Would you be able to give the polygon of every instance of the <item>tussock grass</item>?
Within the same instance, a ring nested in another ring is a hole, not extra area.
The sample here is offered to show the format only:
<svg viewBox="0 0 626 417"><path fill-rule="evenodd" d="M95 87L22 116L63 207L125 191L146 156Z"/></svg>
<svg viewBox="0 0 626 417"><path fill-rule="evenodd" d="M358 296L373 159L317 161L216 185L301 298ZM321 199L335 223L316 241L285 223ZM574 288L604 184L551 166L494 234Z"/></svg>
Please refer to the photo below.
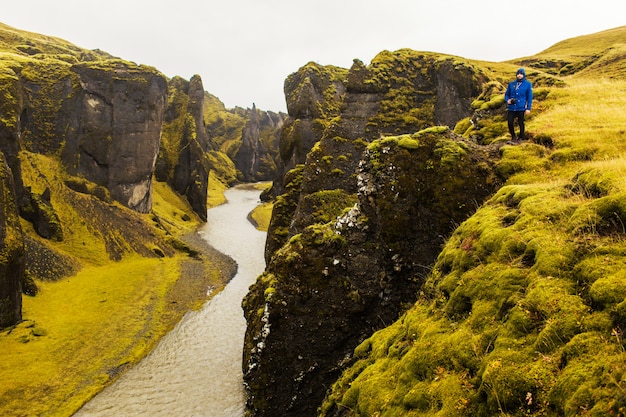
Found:
<svg viewBox="0 0 626 417"><path fill-rule="evenodd" d="M457 229L446 243L417 303L394 324L374 334L355 349L355 362L338 380L321 409L321 415L439 416L626 415L626 345L622 336L626 326L626 84L615 70L621 65L603 58L599 53L614 45L613 56L621 51L624 27L582 40L566 41L533 58L549 60L557 57L570 63L570 68L585 68L577 74L562 79L558 87L546 87L527 123L530 140L518 146L503 146L499 169L508 183ZM503 81L515 63L484 64ZM590 59L597 55L607 66L602 72Z"/></svg>
<svg viewBox="0 0 626 417"><path fill-rule="evenodd" d="M623 153L624 143L626 136L626 128L623 115L626 108L626 83L618 81L582 79L573 79L568 82L568 87L550 92L547 98L548 102L557 102L549 110L534 117L528 127L536 133L543 133L552 137L555 141L557 150L565 148L590 149L597 153L593 159L607 159Z"/></svg>

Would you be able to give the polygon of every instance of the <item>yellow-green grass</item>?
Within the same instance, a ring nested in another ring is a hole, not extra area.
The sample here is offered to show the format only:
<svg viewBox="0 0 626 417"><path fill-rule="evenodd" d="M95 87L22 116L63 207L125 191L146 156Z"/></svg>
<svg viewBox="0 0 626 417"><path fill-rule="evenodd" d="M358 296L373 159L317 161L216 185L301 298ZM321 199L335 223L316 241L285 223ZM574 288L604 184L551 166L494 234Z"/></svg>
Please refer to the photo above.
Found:
<svg viewBox="0 0 626 417"><path fill-rule="evenodd" d="M273 203L262 203L253 210L250 215L254 225L259 230L267 232L269 227L270 222L273 208Z"/></svg>
<svg viewBox="0 0 626 417"><path fill-rule="evenodd" d="M208 208L215 207L225 203L226 199L224 195L225 190L228 189L228 185L221 181L220 179L214 171L210 171L209 175L208 186L208 204L207 202Z"/></svg>
<svg viewBox="0 0 626 417"><path fill-rule="evenodd" d="M153 181L153 200L152 213L157 216L161 226L174 235L181 235L192 232L200 225L200 221L197 215L195 215L187 202L185 201L164 182Z"/></svg>
<svg viewBox="0 0 626 417"><path fill-rule="evenodd" d="M268 230L272 214L273 206L273 202L266 202L259 205L250 213L250 217L251 221L255 226L259 230L267 232ZM272 182L260 182L253 184L253 187L258 190L264 191L268 189L272 186Z"/></svg>
<svg viewBox="0 0 626 417"><path fill-rule="evenodd" d="M529 142L519 146L510 146L503 149L503 163L512 163L519 161L520 171L509 179L509 183L531 183L539 180L569 180L587 165L596 165L601 162L614 161L609 165L620 170L626 156L626 83L601 79L568 78L566 88L552 88L541 106L532 112L527 121L527 130L533 137L550 137L555 146L549 150L542 146Z"/></svg>
<svg viewBox="0 0 626 417"><path fill-rule="evenodd" d="M501 165L515 168L506 185L456 230L445 246L423 291L434 297L420 299L398 322L376 333L355 350L355 364L343 373L322 408L322 416L334 407L351 410L350 415L413 416L520 415L623 415L626 367L622 330L614 327L611 317L624 300L626 257L622 206L626 195L626 83L598 78L568 77L564 88L551 88L544 103L539 103L528 119L527 129L533 139L519 145L503 146ZM533 140L543 136L551 138L554 146L544 146ZM503 316L502 308L507 302L514 306Z"/></svg>
<svg viewBox="0 0 626 417"><path fill-rule="evenodd" d="M101 389L126 365L134 363L148 352L173 324L166 302L166 294L179 277L180 257L153 259L134 257L104 266L84 268L78 275L55 283L39 282L40 292L36 297L25 297L23 311L24 322L13 329L0 333L0 349L3 353L3 359L0 363L0 415L29 416L69 416L87 400Z"/></svg>

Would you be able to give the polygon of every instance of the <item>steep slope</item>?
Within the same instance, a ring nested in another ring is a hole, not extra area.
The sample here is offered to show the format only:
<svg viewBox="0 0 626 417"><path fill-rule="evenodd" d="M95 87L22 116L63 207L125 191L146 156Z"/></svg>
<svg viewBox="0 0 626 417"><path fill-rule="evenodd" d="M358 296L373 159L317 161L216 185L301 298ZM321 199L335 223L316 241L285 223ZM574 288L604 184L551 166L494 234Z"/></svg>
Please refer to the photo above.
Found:
<svg viewBox="0 0 626 417"><path fill-rule="evenodd" d="M205 97L205 118L206 128L212 139L217 144L217 149L227 156L233 161L236 171L236 180L247 182L267 181L272 179L277 168L279 136L286 116L284 113L260 110L253 104L252 108L242 108L226 109L223 104L215 97L207 93Z"/></svg>
<svg viewBox="0 0 626 417"><path fill-rule="evenodd" d="M624 90L621 52L624 27L568 41L575 54L557 46L548 53L505 63L476 62L406 50L382 53L367 67L357 61L348 72L309 64L286 81L290 115L281 139L281 158L294 168L274 183L275 190L286 190L276 201L266 249L267 269L243 303L248 323L244 369L249 396L247 415L408 416L435 415L483 416L494 415L578 415L592 409L591 415L624 415L624 288L624 158ZM519 147L507 145L502 88L522 64L535 86L535 105L528 122L530 140ZM462 161L473 161L481 151L500 150L474 165L485 169L486 176L476 175ZM449 215L451 207L464 208L445 226L434 221L433 214ZM303 144L318 141L310 151L282 144ZM443 128L427 128L447 123L462 139ZM375 329L382 329L359 345L358 341ZM322 405L326 389L342 373ZM484 194L468 191L482 183ZM447 160L454 168L454 176L446 173ZM456 178L458 188L450 187L447 178ZM293 148L307 158L294 159ZM401 319L386 327L404 309ZM506 185L496 192L500 180ZM590 42L601 47L588 49Z"/></svg>
<svg viewBox="0 0 626 417"><path fill-rule="evenodd" d="M237 152L232 158L240 174L241 180L245 182L251 182L271 180L276 170L276 161L278 154L278 143L279 133L283 126L285 115L281 113L259 111L254 104L251 110L250 108L248 119L241 135L241 143Z"/></svg>
<svg viewBox="0 0 626 417"><path fill-rule="evenodd" d="M196 75L188 81L176 76L168 82L168 101L167 110L165 115L159 155L155 168L155 178L159 181L166 182L178 193L185 196L202 220L206 220L208 180L209 172L211 168L206 154L212 151L214 146L210 141L204 125L204 90L201 78Z"/></svg>
<svg viewBox="0 0 626 417"><path fill-rule="evenodd" d="M283 161L290 161L307 140L320 136L301 166L297 165L284 179L287 192L277 198L266 246L267 272L252 288L243 305L248 323L244 361L244 377L250 394L249 415L311 415L357 344L373 331L394 319L411 303L436 257L445 237L499 186L500 179L495 166L501 144L479 145L454 134L448 127L435 125L453 124L472 114L471 106L491 80L479 67L457 57L404 50L379 54L367 68L358 60L348 72L309 63L286 81L290 116L281 139Z"/></svg>
<svg viewBox="0 0 626 417"><path fill-rule="evenodd" d="M504 147L500 168L513 174L502 188L463 223L446 243L414 306L392 325L374 334L355 349L352 364L330 391L319 414L325 416L486 416L499 415L522 416L626 415L626 374L623 332L626 328L626 251L624 245L626 192L624 149L626 107L623 60L614 60L615 52L623 50L626 28L619 29L567 40L524 62L545 69L559 56L561 87L547 89L545 99L528 125L535 139L519 147Z"/></svg>
<svg viewBox="0 0 626 417"><path fill-rule="evenodd" d="M128 62L99 51L87 51L65 41L0 25L0 187L3 195L0 213L0 374L0 415L71 415L78 407L120 374L129 365L139 360L184 314L206 300L208 289L220 289L233 274L233 264L192 237L206 212L209 171L217 165L207 160L208 149L226 160L220 170L234 178L235 170L228 156L214 149L205 130L203 115L204 90L200 79L179 83L193 86L179 95L181 106L172 106L168 99L171 83L156 69ZM162 183L153 178L159 158L164 125L177 162L180 142L202 145L180 155L188 170L167 166ZM168 185L170 173L182 186L179 194ZM181 114L182 124L170 114Z"/></svg>

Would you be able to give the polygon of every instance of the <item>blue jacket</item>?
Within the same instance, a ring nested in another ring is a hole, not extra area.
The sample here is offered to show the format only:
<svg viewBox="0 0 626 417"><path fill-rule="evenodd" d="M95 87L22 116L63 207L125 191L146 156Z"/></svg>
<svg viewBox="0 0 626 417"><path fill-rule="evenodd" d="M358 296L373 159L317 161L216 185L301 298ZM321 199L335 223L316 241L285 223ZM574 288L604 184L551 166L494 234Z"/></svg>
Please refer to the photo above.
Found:
<svg viewBox="0 0 626 417"><path fill-rule="evenodd" d="M523 68L521 68L517 71L525 75L520 83L516 80L509 83L505 93L505 102L506 104L511 97L517 100L515 104L507 105L507 110L512 111L518 111L531 110L533 94L532 91L532 85L526 78L525 72Z"/></svg>

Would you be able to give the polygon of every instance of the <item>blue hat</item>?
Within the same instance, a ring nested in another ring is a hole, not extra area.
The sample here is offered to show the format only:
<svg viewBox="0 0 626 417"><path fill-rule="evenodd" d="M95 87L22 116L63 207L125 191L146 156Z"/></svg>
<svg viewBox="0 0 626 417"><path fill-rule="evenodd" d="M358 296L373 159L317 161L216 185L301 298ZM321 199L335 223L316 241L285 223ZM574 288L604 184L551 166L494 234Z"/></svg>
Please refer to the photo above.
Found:
<svg viewBox="0 0 626 417"><path fill-rule="evenodd" d="M520 74L520 73L524 75L525 77L526 75L524 68L519 68L516 73L516 74Z"/></svg>

